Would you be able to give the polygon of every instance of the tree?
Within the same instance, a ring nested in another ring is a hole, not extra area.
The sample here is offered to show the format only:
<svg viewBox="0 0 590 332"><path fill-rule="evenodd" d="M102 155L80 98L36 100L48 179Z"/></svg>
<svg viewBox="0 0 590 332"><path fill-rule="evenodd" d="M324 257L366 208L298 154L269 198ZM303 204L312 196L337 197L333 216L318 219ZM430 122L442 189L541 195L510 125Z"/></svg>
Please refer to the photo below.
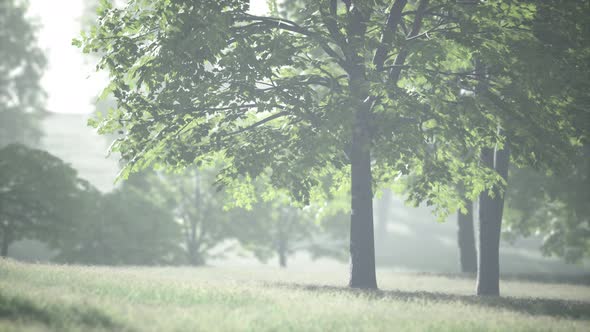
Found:
<svg viewBox="0 0 590 332"><path fill-rule="evenodd" d="M216 191L213 185L215 168L205 168L199 169L191 168L180 174L149 173L145 174L140 173L144 183L140 187L153 202L165 210L170 211L181 227L181 238L184 243L183 247L187 262L194 266L204 265L209 258L222 256L225 250L215 254L212 251L225 241L233 236L231 223L233 219L242 219L235 211L227 211L223 208L226 203L226 194L222 191ZM137 179L136 174L129 179Z"/></svg>
<svg viewBox="0 0 590 332"><path fill-rule="evenodd" d="M67 226L67 211L76 210L76 198L83 195L89 190L90 186L87 182L78 178L75 170L56 157L44 151L29 148L19 143L12 143L0 149L0 233L2 241L1 252L2 257L7 256L9 246L12 242L27 237L47 241L56 238Z"/></svg>
<svg viewBox="0 0 590 332"><path fill-rule="evenodd" d="M37 45L36 34L38 26L26 18L27 2L16 0L5 0L0 5L0 147L13 142L32 144L37 143L41 133L38 128L38 119L43 109L44 93L40 84L40 79L46 64L45 56Z"/></svg>
<svg viewBox="0 0 590 332"><path fill-rule="evenodd" d="M182 258L182 251L179 245L181 238L180 227L169 212L159 207L145 197L145 193L125 183L112 192L103 194L95 189L85 196L78 198L77 203L78 208L70 211L68 217L71 221L69 229L50 242L51 246L59 251L56 260L61 262L100 265L139 265L172 264L180 262Z"/></svg>
<svg viewBox="0 0 590 332"><path fill-rule="evenodd" d="M590 44L584 36L590 31L590 25L585 18L590 12L588 5L579 2L561 1L538 1L530 9L523 28L530 34L510 40L507 44L510 50L511 72L501 80L488 68L486 75L492 77L477 91L493 106L510 116L500 123L500 135L504 137L504 142L482 152L482 162L502 175L505 182L480 196L480 233L479 268L485 267L485 271L478 271L478 281L477 294L482 295L499 295L499 245L505 192L508 179L508 167L511 159L517 166L530 165L539 170L560 173L569 168L568 162L577 158L579 147L588 143L588 116L586 111L590 104L587 96L588 80L577 80L571 78L590 76L589 57ZM495 59L485 58L484 63L496 63ZM535 121L536 125L522 125L527 122ZM538 114L531 116L531 109ZM494 97L493 89L499 93Z"/></svg>
<svg viewBox="0 0 590 332"><path fill-rule="evenodd" d="M239 221L234 225L242 232L237 232L239 241L247 250L252 251L259 260L265 262L271 257L276 256L280 267L287 267L288 257L296 251L303 249L310 244L313 234L315 226L312 219L309 215L305 215L299 208L290 206L286 203L272 202L259 202L254 205L252 210L245 213L244 220Z"/></svg>
<svg viewBox="0 0 590 332"><path fill-rule="evenodd" d="M473 202L470 201L465 203L466 207L466 212L458 211L457 215L458 231L458 243L460 263L461 272L465 273L474 274L477 272L477 255L475 239L474 226Z"/></svg>
<svg viewBox="0 0 590 332"><path fill-rule="evenodd" d="M503 214L504 200L503 193L501 187L495 186L491 191L480 194L480 201L479 218L480 222L479 237L479 242L476 291L478 295L500 295L499 284L500 269L499 254L501 227ZM483 164L497 172L506 180L508 175L509 154L506 148L501 150L493 149L485 149L482 153L482 160Z"/></svg>
<svg viewBox="0 0 590 332"><path fill-rule="evenodd" d="M562 258L569 262L579 262L590 256L590 213L587 200L590 195L590 150L587 146L580 149L578 157L570 161L570 166L558 173L543 172L529 168L521 169L511 169L511 180L507 195L507 212L505 218L506 225L505 232L511 241L520 236L543 235L541 250L546 255L554 255Z"/></svg>
<svg viewBox="0 0 590 332"><path fill-rule="evenodd" d="M277 256L280 267L287 267L288 257L298 251L309 251L314 259L323 256L341 258L344 252L344 239L347 234L345 226L342 222L342 215L337 206L339 202L336 199L321 206L311 205L302 208L290 200L289 196L283 191L277 192L265 188L267 180L263 177L255 185L257 190L254 202L249 210L241 212L242 218L231 224L235 228L233 234L247 250L252 251L259 260L265 262L271 257Z"/></svg>
<svg viewBox="0 0 590 332"><path fill-rule="evenodd" d="M101 132L122 131L125 137L112 145L128 162L124 174L147 167L178 168L209 162L221 154L229 164L220 174L220 181L229 185L244 177L255 178L268 170L275 188L287 188L294 199L307 203L322 193L321 179L329 175L337 186L350 185L351 200L350 247L351 261L350 287L376 288L372 201L374 189L388 185L401 174L415 173L409 199L435 205L441 215L463 206L465 198L474 199L479 193L503 182L502 175L478 163L480 149L504 143L496 129L509 123L556 134L555 148L543 152L548 154L570 142L557 135L571 124L564 120L549 129L546 121L526 121L496 105L504 102L495 83L506 89L514 88L505 82L513 77L506 43L530 38L530 32L520 27L529 21L531 4L520 2L512 4L486 2L478 3L430 1L305 1L296 22L283 17L275 10L272 17L249 15L247 0L201 1L159 1L144 6L143 1L129 1L125 7L115 7L104 1L96 28L76 42L84 51L103 54L99 67L110 71L112 81L107 88L117 99L119 108L97 126ZM461 91L482 80L490 83L485 98L459 98ZM494 72L494 82L474 72L471 64L474 57L481 57ZM541 107L531 118L563 120L562 114ZM527 140L517 155L526 155L534 139L524 134ZM460 185L466 189L463 195L454 189ZM518 90L518 97L529 91Z"/></svg>

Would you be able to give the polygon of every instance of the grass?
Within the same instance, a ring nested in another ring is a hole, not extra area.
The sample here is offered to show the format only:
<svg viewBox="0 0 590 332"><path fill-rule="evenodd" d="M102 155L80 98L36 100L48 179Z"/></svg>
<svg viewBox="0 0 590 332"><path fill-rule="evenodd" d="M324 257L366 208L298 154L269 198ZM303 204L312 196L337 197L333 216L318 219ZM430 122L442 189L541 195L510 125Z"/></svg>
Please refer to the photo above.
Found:
<svg viewBox="0 0 590 332"><path fill-rule="evenodd" d="M396 273L386 270L379 270L380 292L366 292L350 290L344 287L346 267L334 267L309 271L266 268L198 268L92 267L24 264L11 260L0 260L0 331L222 331L434 331L489 331L590 331L590 287L586 285L551 281L536 282L512 278L502 282L503 298L477 298L471 295L475 284L469 278L423 274Z"/></svg>

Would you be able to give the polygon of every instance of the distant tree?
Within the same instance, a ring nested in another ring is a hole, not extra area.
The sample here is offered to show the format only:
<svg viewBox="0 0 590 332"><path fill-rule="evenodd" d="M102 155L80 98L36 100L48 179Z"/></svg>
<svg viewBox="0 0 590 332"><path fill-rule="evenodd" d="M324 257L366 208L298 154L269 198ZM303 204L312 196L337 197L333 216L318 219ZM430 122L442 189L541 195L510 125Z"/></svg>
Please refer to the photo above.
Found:
<svg viewBox="0 0 590 332"><path fill-rule="evenodd" d="M45 55L37 45L37 39L36 34L39 27L26 17L28 8L28 2L17 0L3 0L0 4L0 147L15 142L30 144L37 144L41 134L38 125L39 118L44 108L43 104L45 95L41 87L40 80L46 65Z"/></svg>
<svg viewBox="0 0 590 332"><path fill-rule="evenodd" d="M67 218L68 212L78 209L77 201L78 197L83 196L92 188L87 182L78 178L75 170L58 158L44 151L29 148L19 143L12 143L0 149L0 223L1 255L6 257L10 243L26 237L43 241L50 241L58 237L69 236L63 232L68 228Z"/></svg>
<svg viewBox="0 0 590 332"><path fill-rule="evenodd" d="M351 262L350 287L376 288L372 200L375 187L387 186L401 174L415 173L415 180L410 188L410 200L436 205L441 215L455 210L469 200L505 181L497 171L479 163L480 150L502 145L504 137L496 132L499 125L512 135L510 144L519 144L514 155L523 160L537 146L530 132L556 138L552 145L545 145L539 156L561 156L571 142L565 133L572 125L562 112L540 106L523 118L521 112L507 112L502 102L527 95L531 91L509 83L524 73L513 69L509 45L532 39L528 24L535 5L528 2L397 1L303 1L294 21L281 16L277 10L264 17L248 14L248 0L206 1L155 1L149 7L132 0L122 7L103 2L97 27L76 43L87 52L103 54L100 67L110 71L111 82L105 91L115 95L119 108L96 126L103 132L122 131L125 137L112 145L128 162L124 174L148 167L182 168L194 163L208 162L221 153L230 165L221 172L221 180L230 184L242 177L255 178L269 170L275 188L288 188L292 197L305 203L320 195L321 179L331 175L336 186L349 185L351 196L350 250ZM462 91L481 79L489 83L485 97L459 98ZM481 58L495 75L481 76L472 69L473 58ZM465 188L464 196L455 190L459 184Z"/></svg>
<svg viewBox="0 0 590 332"><path fill-rule="evenodd" d="M299 208L291 206L285 203L281 204L270 202L261 202L254 205L253 210L245 213L244 220L236 221L236 226L240 228L241 232L239 239L243 246L250 251L260 260L265 262L271 257L278 257L278 262L280 267L287 267L288 257L296 251L304 249L309 243L314 231L313 217L305 215Z"/></svg>
<svg viewBox="0 0 590 332"><path fill-rule="evenodd" d="M145 192L154 203L171 212L181 228L181 240L186 257L185 261L194 266L204 265L209 258L218 258L223 256L228 248L220 248L221 243L233 237L231 222L237 215L232 211L227 211L223 208L226 203L225 192L216 190L214 184L215 178L213 169L199 169L193 168L179 174L148 173L145 177ZM219 249L218 253L214 253L214 249ZM240 223L240 219L234 222ZM134 174L130 179L135 178Z"/></svg>
<svg viewBox="0 0 590 332"><path fill-rule="evenodd" d="M570 160L570 166L560 172L548 173L532 169L512 169L510 185L507 194L507 211L505 219L506 225L505 232L510 240L534 235L542 237L542 252L547 255L554 255L562 258L569 262L579 262L586 258L590 257L590 206L587 201L590 196L590 147L581 147L577 158Z"/></svg>
<svg viewBox="0 0 590 332"><path fill-rule="evenodd" d="M307 206L303 208L291 201L288 195L283 192L275 192L270 197L258 199L249 211L243 211L240 218L233 223L235 236L246 249L253 252L258 259L265 262L273 256L278 258L279 267L287 267L289 256L299 251L308 251L313 258L325 256L340 258L345 254L347 230L346 229L345 216L331 211L322 211L315 205ZM258 196L263 195L258 184ZM331 208L327 206L322 210Z"/></svg>
<svg viewBox="0 0 590 332"><path fill-rule="evenodd" d="M57 261L73 263L108 265L137 265L176 264L182 260L182 251L180 247L181 237L180 227L169 212L161 208L145 197L145 193L132 186L124 184L112 192L104 194L94 190L88 195L78 200L78 209L71 212L68 216L72 221L69 230L50 243L58 252Z"/></svg>

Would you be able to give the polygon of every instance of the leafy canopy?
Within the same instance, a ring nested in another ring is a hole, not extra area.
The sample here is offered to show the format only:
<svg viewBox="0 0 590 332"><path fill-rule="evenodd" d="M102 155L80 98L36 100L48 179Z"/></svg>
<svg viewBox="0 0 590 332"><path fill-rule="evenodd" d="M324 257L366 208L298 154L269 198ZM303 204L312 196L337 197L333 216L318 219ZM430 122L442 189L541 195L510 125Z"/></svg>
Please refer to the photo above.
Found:
<svg viewBox="0 0 590 332"><path fill-rule="evenodd" d="M37 44L36 34L38 27L35 23L25 17L28 7L26 2L17 0L3 0L0 4L0 147L12 142L31 143L36 143L40 135L37 125L39 113L43 109L44 93L40 84L40 79L46 64L45 56Z"/></svg>
<svg viewBox="0 0 590 332"><path fill-rule="evenodd" d="M272 16L262 17L248 13L248 0L203 1L131 0L121 7L103 0L96 26L74 43L86 52L103 54L99 68L108 70L112 80L104 92L115 96L119 105L107 117L92 122L102 133L119 131L124 135L113 146L128 162L123 174L148 167L179 169L193 163L208 163L221 155L230 165L220 173L221 182L232 184L237 179L254 178L268 170L274 187L288 188L294 198L304 202L324 191L322 178L333 177L334 189L350 182L349 156L353 126L359 105L370 102L369 134L374 185L384 185L405 174L414 173L409 198L439 206L441 215L462 206L464 194L471 198L503 180L494 172L479 165L479 149L505 143L507 136L499 134L498 127L503 127L513 145L516 161L542 165L567 154L575 131L565 111L568 102L559 91L551 90L551 98L545 98L535 81L546 76L527 75L547 62L525 63L513 50L539 50L542 44L530 29L538 7L529 1L481 2L427 1L301 1L297 13L279 12L274 5ZM475 72L475 61L485 62L486 72ZM541 135L554 138L548 145L534 138Z"/></svg>
<svg viewBox="0 0 590 332"><path fill-rule="evenodd" d="M51 241L64 230L68 229L69 222L68 211L77 210L77 199L91 189L90 185L85 181L78 178L75 170L58 158L44 151L29 148L19 143L12 143L0 149L0 234L10 242L26 237L35 238L46 241Z"/></svg>

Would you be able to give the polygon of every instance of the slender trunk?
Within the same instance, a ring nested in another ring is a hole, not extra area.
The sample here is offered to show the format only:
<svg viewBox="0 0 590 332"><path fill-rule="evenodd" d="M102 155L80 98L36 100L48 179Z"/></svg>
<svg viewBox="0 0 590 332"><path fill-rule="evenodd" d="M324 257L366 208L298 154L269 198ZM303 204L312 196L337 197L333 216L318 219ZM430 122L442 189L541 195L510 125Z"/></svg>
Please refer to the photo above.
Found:
<svg viewBox="0 0 590 332"><path fill-rule="evenodd" d="M279 266L282 268L286 268L287 264L287 254L289 243L290 227L293 217L290 212L288 208L285 207L280 209L281 213L277 225L277 229L276 248L279 260Z"/></svg>
<svg viewBox="0 0 590 332"><path fill-rule="evenodd" d="M8 256L8 252L9 246L12 241L10 231L5 227L2 232L2 242L0 256L2 257L6 257Z"/></svg>
<svg viewBox="0 0 590 332"><path fill-rule="evenodd" d="M351 161L351 218L350 239L351 269L349 286L354 288L377 289L375 265L374 232L372 202L372 184L370 148L369 108L364 105L357 112L353 132L352 144L350 157Z"/></svg>
<svg viewBox="0 0 590 332"><path fill-rule="evenodd" d="M199 244L196 237L196 230L197 224L193 219L190 223L190 227L188 236L187 241L189 264L193 266L198 266L204 264L203 259L199 252Z"/></svg>
<svg viewBox="0 0 590 332"><path fill-rule="evenodd" d="M279 245L278 255L279 257L279 266L282 268L286 268L287 266L287 259L286 248L283 246Z"/></svg>
<svg viewBox="0 0 590 332"><path fill-rule="evenodd" d="M204 264L204 259L200 252L200 241L203 235L202 232L203 232L202 228L199 238L197 238L197 231L198 223L202 221L203 216L201 213L202 206L200 189L201 185L200 176L197 168L194 172L195 181L194 196L194 203L196 207L196 215L192 216L189 216L190 220L188 221L190 222L189 233L187 237L187 242L189 263L193 266L199 266Z"/></svg>
<svg viewBox="0 0 590 332"><path fill-rule="evenodd" d="M478 262L477 287L476 292L478 296L499 296L499 277L500 273L499 260L499 250L502 218L503 212L504 198L498 187L493 189L493 197L489 195L485 192L480 195L480 216ZM482 160L485 165L496 170L506 181L508 172L509 154L508 149L500 150L485 149L482 153Z"/></svg>
<svg viewBox="0 0 590 332"><path fill-rule="evenodd" d="M465 214L458 212L458 244L459 250L461 271L464 273L475 274L477 271L477 254L475 244L473 209L473 202L469 201L466 205L467 209L467 213Z"/></svg>

